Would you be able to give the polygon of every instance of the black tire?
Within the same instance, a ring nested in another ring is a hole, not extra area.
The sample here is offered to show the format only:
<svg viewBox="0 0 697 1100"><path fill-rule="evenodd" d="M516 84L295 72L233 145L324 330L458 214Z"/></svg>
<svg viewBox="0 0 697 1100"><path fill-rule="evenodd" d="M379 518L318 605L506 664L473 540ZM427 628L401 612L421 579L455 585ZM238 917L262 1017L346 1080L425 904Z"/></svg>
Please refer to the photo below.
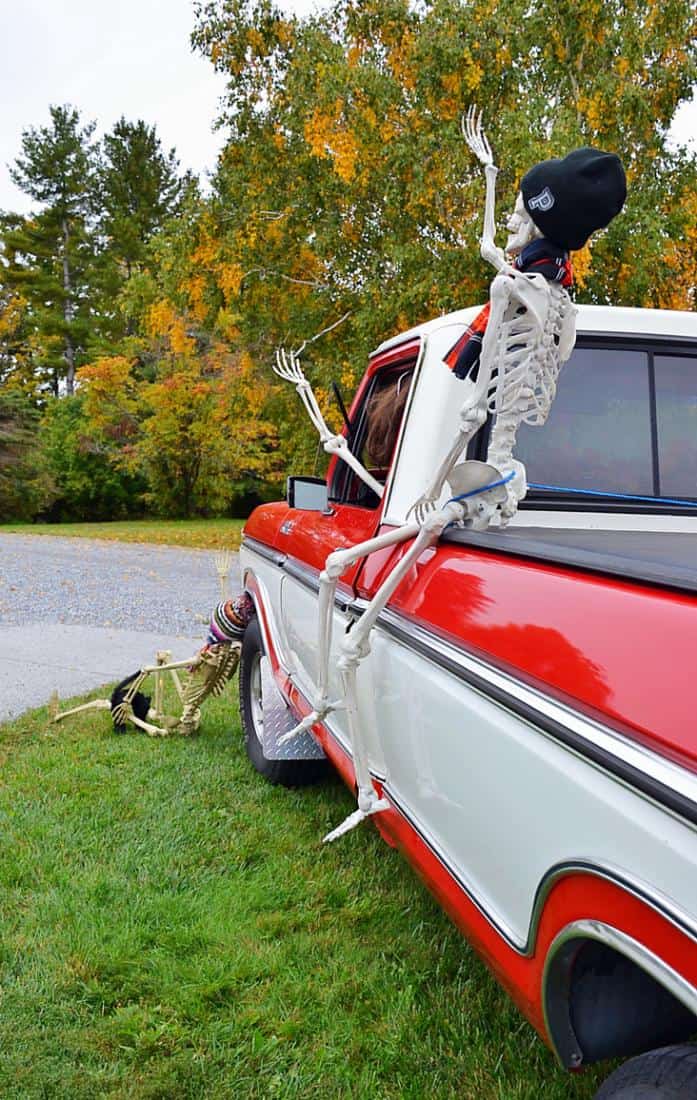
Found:
<svg viewBox="0 0 697 1100"><path fill-rule="evenodd" d="M634 1058L620 1066L603 1084L593 1100L697 1100L697 1044L679 1044L658 1049Z"/></svg>
<svg viewBox="0 0 697 1100"><path fill-rule="evenodd" d="M257 619L253 617L245 631L241 652L239 678L240 708L247 755L255 769L271 783L288 787L300 787L314 784L327 776L328 762L324 759L300 760L269 760L264 756L258 727L263 721L263 712L260 693L260 661L265 652Z"/></svg>

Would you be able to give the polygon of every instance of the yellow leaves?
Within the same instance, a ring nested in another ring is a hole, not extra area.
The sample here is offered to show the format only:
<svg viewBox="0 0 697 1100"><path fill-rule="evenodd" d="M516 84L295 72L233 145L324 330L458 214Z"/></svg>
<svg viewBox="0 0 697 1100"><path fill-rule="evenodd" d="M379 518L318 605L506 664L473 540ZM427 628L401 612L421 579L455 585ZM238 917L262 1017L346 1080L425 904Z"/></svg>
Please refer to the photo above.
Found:
<svg viewBox="0 0 697 1100"><path fill-rule="evenodd" d="M467 89L471 92L476 91L479 87L482 81L484 74L482 66L477 62L471 61L464 71L464 79Z"/></svg>
<svg viewBox="0 0 697 1100"><path fill-rule="evenodd" d="M152 305L149 310L146 319L146 330L148 335L153 336L161 336L167 333L173 320L174 314L173 308L167 300L160 300Z"/></svg>
<svg viewBox="0 0 697 1100"><path fill-rule="evenodd" d="M388 62L395 77L404 89L411 92L415 89L417 72L414 56L415 36L413 32L407 29L402 35L398 45L391 49L388 56Z"/></svg>
<svg viewBox="0 0 697 1100"><path fill-rule="evenodd" d="M597 133L602 131L606 116L607 110L607 104L602 94L599 92L595 95L580 95L578 101L578 110L586 119L591 129Z"/></svg>
<svg viewBox="0 0 697 1100"><path fill-rule="evenodd" d="M241 266L238 263L222 264L218 270L218 284L227 302L239 295L244 273Z"/></svg>
<svg viewBox="0 0 697 1100"><path fill-rule="evenodd" d="M338 98L329 110L317 107L304 125L304 138L314 156L332 160L337 174L344 182L349 182L355 177L358 154L358 145L355 137L342 117L343 109L343 101Z"/></svg>
<svg viewBox="0 0 697 1100"><path fill-rule="evenodd" d="M99 357L93 363L82 366L77 373L77 381L85 391L85 412L96 433L109 440L118 441L121 446L136 434L138 403L135 384L131 373L133 361L123 356ZM129 453L123 453L124 464L128 465L130 458Z"/></svg>
<svg viewBox="0 0 697 1100"><path fill-rule="evenodd" d="M146 333L152 337L166 338L172 351L175 355L184 355L191 354L195 348L195 340L187 334L185 323L168 300L163 299L151 305L146 316Z"/></svg>
<svg viewBox="0 0 697 1100"><path fill-rule="evenodd" d="M208 310L204 297L206 286L206 281L203 275L197 275L190 279L188 283L188 295L192 313L195 319L199 322L203 322L207 316Z"/></svg>
<svg viewBox="0 0 697 1100"><path fill-rule="evenodd" d="M588 242L583 248L573 253L572 259L575 283L579 289L584 289L593 266L591 242Z"/></svg>

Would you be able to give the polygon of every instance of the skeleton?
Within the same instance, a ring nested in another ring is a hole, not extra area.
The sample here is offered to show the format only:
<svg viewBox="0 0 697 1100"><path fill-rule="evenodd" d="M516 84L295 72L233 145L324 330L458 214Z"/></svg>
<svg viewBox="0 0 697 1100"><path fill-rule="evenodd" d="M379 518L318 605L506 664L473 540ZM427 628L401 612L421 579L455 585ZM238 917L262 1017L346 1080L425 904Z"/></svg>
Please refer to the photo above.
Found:
<svg viewBox="0 0 697 1100"><path fill-rule="evenodd" d="M507 481L505 498L492 509L483 503L470 523L479 530L489 525L497 509L501 526L509 522L527 491L525 467L512 456L519 424L544 425L555 395L559 370L570 355L575 341L575 309L565 289L541 275L525 274L508 263L503 250L496 246L494 216L496 169L492 152L481 124L481 116L473 106L463 120L462 131L469 147L485 168L486 194L481 256L498 271L490 286L490 315L484 336L476 381L465 380L466 397L461 409L458 432L423 496L412 507L418 522L435 508L446 481L453 490L452 475L456 462L490 413L494 418L486 461ZM505 250L514 257L540 233L526 210L520 193L507 225L509 234Z"/></svg>
<svg viewBox="0 0 697 1100"><path fill-rule="evenodd" d="M319 437L325 452L338 455L340 459L347 463L360 479L381 498L383 493L384 486L370 474L350 450L347 439L342 435L334 435L327 426L312 388L300 365L298 353L280 348L276 352L276 362L273 370L280 378L293 384Z"/></svg>
<svg viewBox="0 0 697 1100"><path fill-rule="evenodd" d="M220 696L238 667L241 647L240 643L210 645L187 660L172 662L170 651L158 651L155 664L142 668L119 686L110 699L98 699L60 713L57 709L57 698L51 702L52 721L58 722L74 714L93 709L107 709L111 711L115 729L122 730L128 722L152 737L165 737L175 734L188 737L198 731L202 705L208 698ZM164 685L166 673L170 677L181 705L181 713L177 716L164 713ZM154 694L151 707L149 698L139 691L150 676L154 677ZM186 672L184 683L178 673L182 671Z"/></svg>
<svg viewBox="0 0 697 1100"><path fill-rule="evenodd" d="M495 243L494 203L497 169L476 108L471 108L462 124L466 142L485 168L486 196L481 255L497 269L490 291L491 310L483 341L476 381L464 379L465 393L457 434L423 496L412 507L413 521L358 545L330 553L320 577L319 610L319 663L317 693L311 713L281 740L289 740L342 707L346 712L358 791L358 809L324 838L325 842L336 839L365 819L388 808L389 803L377 794L370 775L367 744L359 715L357 673L361 660L369 654L372 628L395 590L425 549L437 542L445 528L453 524L482 530L497 516L503 525L513 516L527 489L524 466L512 456L519 424L544 424L554 397L559 369L572 351L575 339L575 310L565 290L538 274L525 274L510 264ZM329 697L329 662L331 650L334 597L338 579L348 568L374 552L411 540L413 544L385 579L361 615L342 639L336 663L341 676L344 698L332 701ZM294 358L278 351L276 373L294 383L327 451L338 454L381 496L383 491L350 453L345 438L330 436L308 383ZM507 251L514 256L539 233L519 197L508 223ZM494 418L486 462L458 461L490 413ZM452 497L439 509L438 502L447 481Z"/></svg>

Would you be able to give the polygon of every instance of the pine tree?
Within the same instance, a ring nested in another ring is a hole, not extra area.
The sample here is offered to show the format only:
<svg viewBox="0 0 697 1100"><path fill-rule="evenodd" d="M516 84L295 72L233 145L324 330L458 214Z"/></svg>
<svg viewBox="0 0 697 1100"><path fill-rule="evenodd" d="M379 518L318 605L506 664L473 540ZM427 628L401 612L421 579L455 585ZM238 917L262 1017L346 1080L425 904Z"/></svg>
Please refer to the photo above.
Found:
<svg viewBox="0 0 697 1100"><path fill-rule="evenodd" d="M101 231L106 236L108 251L129 277L144 261L148 242L175 208L182 184L178 175L179 164L174 149L164 152L154 126L150 127L142 120L132 123L121 117L110 134L103 139L101 163L98 174Z"/></svg>
<svg viewBox="0 0 697 1100"><path fill-rule="evenodd" d="M42 382L58 394L60 381L64 379L66 392L73 393L76 366L82 361L91 323L89 298L90 276L94 253L90 224L95 150L92 141L94 122L81 127L78 111L68 106L51 106L51 126L27 129L22 136L22 153L11 170L12 180L40 206L38 212L25 218L11 216L3 218L2 231L5 266L3 282L25 300L31 319L33 354L36 370Z"/></svg>

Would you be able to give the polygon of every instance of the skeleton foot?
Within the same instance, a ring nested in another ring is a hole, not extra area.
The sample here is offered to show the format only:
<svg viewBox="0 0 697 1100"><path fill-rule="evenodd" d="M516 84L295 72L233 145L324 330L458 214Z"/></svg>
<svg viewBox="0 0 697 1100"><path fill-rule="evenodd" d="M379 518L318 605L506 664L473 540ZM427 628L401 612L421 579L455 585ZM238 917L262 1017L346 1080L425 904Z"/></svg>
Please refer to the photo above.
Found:
<svg viewBox="0 0 697 1100"><path fill-rule="evenodd" d="M385 799L379 799L375 798L373 804L365 809L358 808L352 813L338 826L324 837L322 843L330 843L344 835L353 829L370 816L388 809L390 803Z"/></svg>
<svg viewBox="0 0 697 1100"><path fill-rule="evenodd" d="M289 742L301 734L307 732L318 722L322 721L329 714L343 706L342 700L336 700L319 706L311 712L297 725L278 739L278 744L281 746Z"/></svg>

